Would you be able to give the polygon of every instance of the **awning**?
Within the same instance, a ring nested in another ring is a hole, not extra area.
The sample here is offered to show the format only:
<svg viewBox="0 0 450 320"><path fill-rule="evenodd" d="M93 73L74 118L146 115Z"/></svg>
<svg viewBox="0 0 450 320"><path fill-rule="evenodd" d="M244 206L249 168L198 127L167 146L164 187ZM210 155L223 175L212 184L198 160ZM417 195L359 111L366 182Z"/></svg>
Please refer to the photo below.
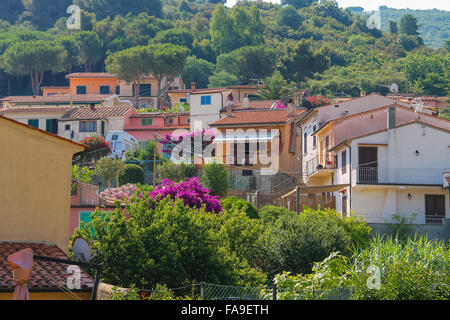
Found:
<svg viewBox="0 0 450 320"><path fill-rule="evenodd" d="M300 193L302 194L306 193L310 194L326 192L331 192L338 191L344 188L349 187L349 184L340 184L336 185L331 185L311 186L300 186Z"/></svg>
<svg viewBox="0 0 450 320"><path fill-rule="evenodd" d="M276 137L278 136L278 131L274 132L270 131L269 129L266 133L262 134L255 133L243 134L237 134L226 136L228 135L220 135L214 138L213 142L240 142L238 141L255 142L270 141L272 140Z"/></svg>

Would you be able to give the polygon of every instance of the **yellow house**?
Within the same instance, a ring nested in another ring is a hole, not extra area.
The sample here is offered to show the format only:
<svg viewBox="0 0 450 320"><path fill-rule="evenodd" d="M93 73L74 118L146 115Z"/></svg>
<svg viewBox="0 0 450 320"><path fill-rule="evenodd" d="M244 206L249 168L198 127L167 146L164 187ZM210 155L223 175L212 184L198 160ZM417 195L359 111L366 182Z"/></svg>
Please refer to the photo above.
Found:
<svg viewBox="0 0 450 320"><path fill-rule="evenodd" d="M12 279L12 272L6 262L7 256L24 248L32 248L34 254L67 260L68 246L70 235L70 200L72 156L84 150L84 146L58 136L8 118L0 116L0 144L2 151L0 155L0 241L0 299L11 299L14 286ZM81 270L81 277L82 287L76 293L76 297L60 291L61 281L66 280L70 274L67 270L68 265L59 264L48 262L36 261L28 284L31 299L88 299L92 290L93 282L91 277Z"/></svg>
<svg viewBox="0 0 450 320"><path fill-rule="evenodd" d="M2 151L0 155L0 175L1 179L0 190L0 240L23 241L28 240L49 242L54 243L66 253L68 249L69 229L71 174L72 158L74 154L84 150L84 146L60 137L4 117L0 116L0 144Z"/></svg>

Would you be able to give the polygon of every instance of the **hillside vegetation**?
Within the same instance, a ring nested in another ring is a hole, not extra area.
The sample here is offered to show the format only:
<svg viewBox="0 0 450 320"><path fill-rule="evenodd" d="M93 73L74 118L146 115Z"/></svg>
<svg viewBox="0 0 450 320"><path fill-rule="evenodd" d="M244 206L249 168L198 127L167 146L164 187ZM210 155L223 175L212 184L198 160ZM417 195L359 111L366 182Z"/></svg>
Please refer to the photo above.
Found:
<svg viewBox="0 0 450 320"><path fill-rule="evenodd" d="M398 83L401 92L415 92L419 94L449 95L449 61L450 42L444 32L446 23L434 18L434 10L426 11L430 14L429 25L411 15L404 15L402 10L383 9L389 20L401 20L387 31L368 27L366 15L339 8L335 1L283 0L281 5L260 1L240 1L232 8L225 7L220 1L178 0L74 0L82 9L81 30L70 30L66 28L68 0L7 0L0 16L0 96L38 93L41 85L68 85L64 77L68 72L101 71L112 70L123 75L132 75L135 68L168 77L181 73L187 86L194 80L199 88L250 83L256 81L277 82L285 87L295 87L310 94L324 95L330 98L340 95L359 96L362 91L387 93L392 82ZM437 49L430 48L420 30L431 30L431 25L440 28L439 41L445 44ZM151 62L144 65L125 65L123 61L137 62L136 57L142 54Z"/></svg>

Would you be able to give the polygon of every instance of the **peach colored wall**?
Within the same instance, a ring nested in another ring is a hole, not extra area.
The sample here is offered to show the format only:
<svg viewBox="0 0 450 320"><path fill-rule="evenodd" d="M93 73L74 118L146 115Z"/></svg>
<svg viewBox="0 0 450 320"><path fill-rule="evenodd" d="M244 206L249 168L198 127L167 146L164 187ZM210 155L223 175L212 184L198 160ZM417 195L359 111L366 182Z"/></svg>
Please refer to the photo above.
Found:
<svg viewBox="0 0 450 320"><path fill-rule="evenodd" d="M70 90L72 94L76 94L76 86L86 86L86 94L100 94L100 86L110 86L110 94L115 94L115 86L119 85L119 81L118 78L70 78Z"/></svg>

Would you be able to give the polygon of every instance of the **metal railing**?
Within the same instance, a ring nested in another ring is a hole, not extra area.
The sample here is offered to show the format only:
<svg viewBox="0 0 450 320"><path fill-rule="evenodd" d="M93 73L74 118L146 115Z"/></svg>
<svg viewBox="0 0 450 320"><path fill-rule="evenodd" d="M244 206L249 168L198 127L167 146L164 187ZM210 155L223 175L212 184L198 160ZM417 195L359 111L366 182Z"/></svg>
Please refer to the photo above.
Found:
<svg viewBox="0 0 450 320"><path fill-rule="evenodd" d="M336 168L336 164L335 157L333 154L319 154L312 159L307 162L305 170L308 177L309 176L322 169L334 169Z"/></svg>
<svg viewBox="0 0 450 320"><path fill-rule="evenodd" d="M425 222L426 224L439 225L444 224L445 216L435 216L425 215Z"/></svg>
<svg viewBox="0 0 450 320"><path fill-rule="evenodd" d="M359 167L357 173L358 171L357 182L360 183L378 183L378 168L376 167Z"/></svg>

